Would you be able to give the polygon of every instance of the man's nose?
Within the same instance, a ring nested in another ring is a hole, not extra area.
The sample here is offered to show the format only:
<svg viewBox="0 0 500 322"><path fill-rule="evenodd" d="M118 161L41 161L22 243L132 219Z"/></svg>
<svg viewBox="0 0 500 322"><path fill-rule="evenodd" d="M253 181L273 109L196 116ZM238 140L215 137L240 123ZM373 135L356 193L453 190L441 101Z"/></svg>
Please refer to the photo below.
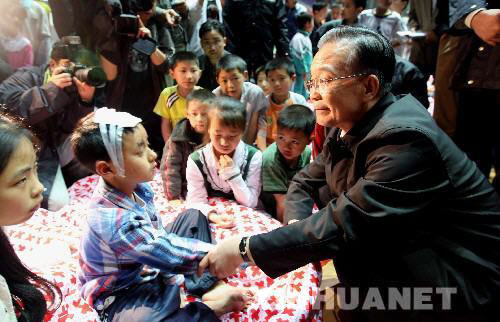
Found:
<svg viewBox="0 0 500 322"><path fill-rule="evenodd" d="M309 92L309 96L311 100L312 101L316 101L321 99L321 95L319 90L320 89L316 87L316 84L314 84L314 85L310 87Z"/></svg>

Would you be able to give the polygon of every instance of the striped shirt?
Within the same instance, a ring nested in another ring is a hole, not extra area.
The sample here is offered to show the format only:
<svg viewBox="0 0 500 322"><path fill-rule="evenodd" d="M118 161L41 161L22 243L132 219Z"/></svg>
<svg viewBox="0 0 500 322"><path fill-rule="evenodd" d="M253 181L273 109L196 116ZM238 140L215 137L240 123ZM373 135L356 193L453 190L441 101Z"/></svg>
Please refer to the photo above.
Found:
<svg viewBox="0 0 500 322"><path fill-rule="evenodd" d="M99 310L103 308L104 299L113 292L117 291L136 284L152 280L160 273L173 283L181 281L175 274L195 273L199 262L214 245L208 244L197 240L180 237L166 231L162 225L160 217L156 215L156 211L153 202L154 195L149 185L145 183L139 184L133 193L144 203L141 205L133 201L127 196L108 185L101 178L90 204L80 248L80 261L79 280L82 296L90 305Z"/></svg>

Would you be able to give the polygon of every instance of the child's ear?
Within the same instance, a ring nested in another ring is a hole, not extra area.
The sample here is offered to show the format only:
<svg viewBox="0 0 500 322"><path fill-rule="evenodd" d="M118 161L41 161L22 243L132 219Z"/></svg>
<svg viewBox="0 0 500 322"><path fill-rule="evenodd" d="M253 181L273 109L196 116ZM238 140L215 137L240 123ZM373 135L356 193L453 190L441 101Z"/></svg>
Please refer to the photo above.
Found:
<svg viewBox="0 0 500 322"><path fill-rule="evenodd" d="M248 81L248 72L246 69L243 73L244 79L246 81Z"/></svg>
<svg viewBox="0 0 500 322"><path fill-rule="evenodd" d="M295 81L296 77L296 75L294 72L290 77L292 81Z"/></svg>
<svg viewBox="0 0 500 322"><path fill-rule="evenodd" d="M174 73L174 72L172 68L169 68L169 74L173 79Z"/></svg>
<svg viewBox="0 0 500 322"><path fill-rule="evenodd" d="M225 48L227 44L227 38L225 37L223 37L224 47L222 48Z"/></svg>
<svg viewBox="0 0 500 322"><path fill-rule="evenodd" d="M95 166L96 172L99 176L104 177L111 175L109 174L114 174L115 172L112 164L102 160L98 160L100 161L96 161Z"/></svg>

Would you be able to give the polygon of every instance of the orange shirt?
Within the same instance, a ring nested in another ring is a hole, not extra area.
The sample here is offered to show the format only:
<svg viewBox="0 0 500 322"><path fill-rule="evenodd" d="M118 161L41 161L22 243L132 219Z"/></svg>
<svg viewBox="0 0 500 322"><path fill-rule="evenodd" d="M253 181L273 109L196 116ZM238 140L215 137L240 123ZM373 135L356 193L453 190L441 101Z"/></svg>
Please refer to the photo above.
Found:
<svg viewBox="0 0 500 322"><path fill-rule="evenodd" d="M268 146L275 142L277 134L277 121L279 112L284 108L294 103L290 96L283 104L278 104L274 103L272 99L270 94L268 98L269 100L269 107L266 113L267 130L266 141Z"/></svg>
<svg viewBox="0 0 500 322"><path fill-rule="evenodd" d="M266 138L267 146L271 144L275 141L277 133L277 121L279 112L284 108L290 105L295 104L299 104L303 105L308 106L305 98L301 95L290 91L289 93L289 97L284 103L279 105L273 102L271 98L272 94L268 95L267 97L269 100L269 107L266 114L267 130Z"/></svg>

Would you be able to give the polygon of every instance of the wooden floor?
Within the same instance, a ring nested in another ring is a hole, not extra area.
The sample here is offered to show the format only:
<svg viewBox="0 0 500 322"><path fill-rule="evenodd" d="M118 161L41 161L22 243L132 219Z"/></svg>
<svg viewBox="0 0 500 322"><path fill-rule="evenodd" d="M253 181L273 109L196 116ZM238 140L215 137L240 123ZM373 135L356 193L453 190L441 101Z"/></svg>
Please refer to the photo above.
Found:
<svg viewBox="0 0 500 322"><path fill-rule="evenodd" d="M337 279L337 275L334 268L332 261L329 261L328 264L324 265L322 268L322 283L320 286L320 290L322 290L328 287L332 284L332 281ZM323 310L323 321L328 322L337 322L331 310ZM327 294L325 301L330 302L328 301L333 301L333 299L329 299Z"/></svg>

